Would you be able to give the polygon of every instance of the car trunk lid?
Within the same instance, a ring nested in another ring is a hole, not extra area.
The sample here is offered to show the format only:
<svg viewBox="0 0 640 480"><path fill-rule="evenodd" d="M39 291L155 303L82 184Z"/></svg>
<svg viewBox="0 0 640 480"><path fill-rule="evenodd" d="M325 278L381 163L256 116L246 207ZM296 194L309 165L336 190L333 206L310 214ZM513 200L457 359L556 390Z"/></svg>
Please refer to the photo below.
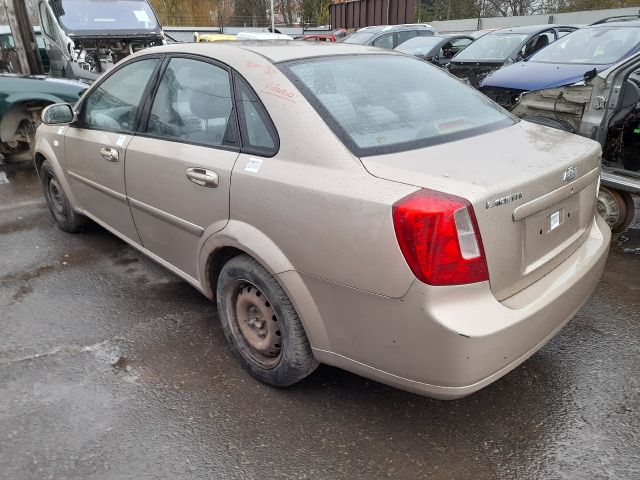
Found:
<svg viewBox="0 0 640 480"><path fill-rule="evenodd" d="M513 295L550 272L576 250L585 239L593 219L597 186L600 169L600 146L595 142L557 130L521 121L512 127L458 141L411 151L361 158L365 168L374 176L464 197L473 205L485 251L491 288L495 297L501 300Z"/></svg>

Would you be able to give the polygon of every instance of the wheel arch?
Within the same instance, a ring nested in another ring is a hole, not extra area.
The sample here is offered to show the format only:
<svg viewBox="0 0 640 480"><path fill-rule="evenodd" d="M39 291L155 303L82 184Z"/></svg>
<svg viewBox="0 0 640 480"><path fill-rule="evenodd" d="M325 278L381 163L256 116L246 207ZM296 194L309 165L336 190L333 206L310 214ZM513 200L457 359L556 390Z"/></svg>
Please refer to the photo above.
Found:
<svg viewBox="0 0 640 480"><path fill-rule="evenodd" d="M46 94L40 95L22 95L15 95L8 97L5 101L10 104L0 119L0 141L5 142L10 141L22 121L30 118L29 114L26 108L28 104L41 104L43 107L50 104L63 102L61 98Z"/></svg>
<svg viewBox="0 0 640 480"><path fill-rule="evenodd" d="M52 147L47 139L42 136L38 136L36 139L36 144L34 156L34 165L39 177L43 161L49 161L58 181L62 187L66 195L71 207L75 212L82 213L80 206L69 183L67 178L64 174L64 170Z"/></svg>
<svg viewBox="0 0 640 480"><path fill-rule="evenodd" d="M207 238L202 247L200 257L200 282L203 293L215 303L216 297L216 286L221 270L228 261L238 255L245 254L251 257L261 264L280 284L296 309L312 347L325 349L329 346L328 337L318 309L310 293L299 274L286 256L271 239L251 225L236 221L230 221L223 230Z"/></svg>

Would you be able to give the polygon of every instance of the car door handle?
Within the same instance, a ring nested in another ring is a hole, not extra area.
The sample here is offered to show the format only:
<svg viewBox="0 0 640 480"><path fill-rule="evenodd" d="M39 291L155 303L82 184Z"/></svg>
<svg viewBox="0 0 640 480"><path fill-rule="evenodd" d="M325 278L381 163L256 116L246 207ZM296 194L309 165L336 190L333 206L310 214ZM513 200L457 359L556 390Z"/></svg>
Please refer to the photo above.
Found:
<svg viewBox="0 0 640 480"><path fill-rule="evenodd" d="M219 180L218 174L214 171L202 168L188 168L186 171L186 177L192 182L198 185L212 188L216 188L218 186Z"/></svg>
<svg viewBox="0 0 640 480"><path fill-rule="evenodd" d="M118 162L119 158L119 151L114 148L106 147L104 147L100 149L100 155L106 160L112 162Z"/></svg>

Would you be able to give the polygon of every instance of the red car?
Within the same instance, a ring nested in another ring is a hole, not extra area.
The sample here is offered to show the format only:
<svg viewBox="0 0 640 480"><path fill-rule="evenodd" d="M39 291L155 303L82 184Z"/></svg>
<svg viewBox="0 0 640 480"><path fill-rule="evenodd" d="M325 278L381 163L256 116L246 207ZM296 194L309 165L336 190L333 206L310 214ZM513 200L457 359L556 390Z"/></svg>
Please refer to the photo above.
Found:
<svg viewBox="0 0 640 480"><path fill-rule="evenodd" d="M304 35L303 38L304 41L313 41L332 42L336 42L336 36L332 34L312 34L310 35Z"/></svg>

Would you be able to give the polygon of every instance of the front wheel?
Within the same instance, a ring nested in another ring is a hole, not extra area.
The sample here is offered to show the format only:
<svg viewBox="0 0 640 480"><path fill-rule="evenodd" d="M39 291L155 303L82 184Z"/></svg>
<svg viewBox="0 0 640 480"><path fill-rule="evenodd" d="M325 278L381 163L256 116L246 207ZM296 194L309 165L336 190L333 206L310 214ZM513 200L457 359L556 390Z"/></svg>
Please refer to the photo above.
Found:
<svg viewBox="0 0 640 480"><path fill-rule="evenodd" d="M284 387L295 383L313 372L318 364L314 357L302 324L290 300L276 279L261 265L254 259L245 254L233 258L225 264L219 276L216 293L219 317L226 337L234 353L248 372L260 381L275 386Z"/></svg>
<svg viewBox="0 0 640 480"><path fill-rule="evenodd" d="M86 225L87 221L86 217L74 212L69 203L66 195L51 165L48 161L44 161L41 166L40 171L40 177L44 195L49 209L58 227L62 230L71 233L75 233L83 230Z"/></svg>

